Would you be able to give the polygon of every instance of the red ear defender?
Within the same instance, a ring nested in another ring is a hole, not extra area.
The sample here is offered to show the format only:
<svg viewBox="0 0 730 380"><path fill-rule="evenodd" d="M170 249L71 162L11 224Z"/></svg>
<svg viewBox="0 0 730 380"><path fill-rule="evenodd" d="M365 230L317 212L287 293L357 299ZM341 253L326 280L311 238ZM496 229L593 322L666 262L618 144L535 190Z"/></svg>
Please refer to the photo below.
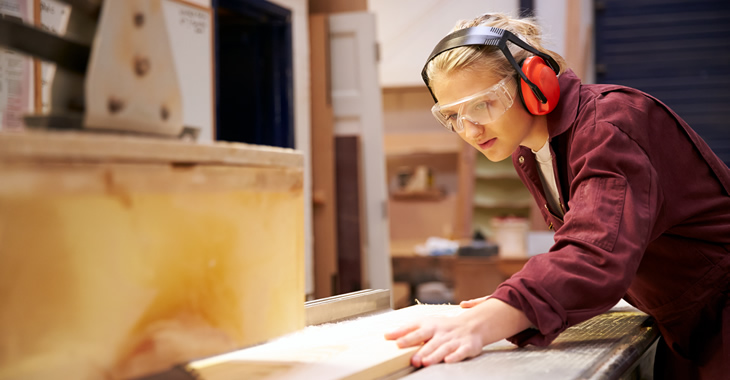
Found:
<svg viewBox="0 0 730 380"><path fill-rule="evenodd" d="M547 103L542 103L536 96L524 80L520 79L521 91L521 95L523 98L523 102L529 112L535 115L544 115L550 112L556 107L560 97L560 86L555 72L545 63L543 59L537 56L533 56L526 59L522 64L521 68L529 80L539 88L547 99Z"/></svg>

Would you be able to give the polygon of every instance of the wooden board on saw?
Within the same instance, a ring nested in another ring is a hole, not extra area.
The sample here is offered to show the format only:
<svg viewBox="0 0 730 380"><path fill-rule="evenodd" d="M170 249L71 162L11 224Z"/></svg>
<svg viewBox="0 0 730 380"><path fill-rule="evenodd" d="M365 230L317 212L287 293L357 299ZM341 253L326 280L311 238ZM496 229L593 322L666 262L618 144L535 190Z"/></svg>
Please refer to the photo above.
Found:
<svg viewBox="0 0 730 380"><path fill-rule="evenodd" d="M622 301L609 311L568 329L547 347L528 346L520 348L504 339L484 347L481 355L464 362L433 365L416 371L409 363L417 348L398 349L395 343L382 338L385 332L425 317L454 316L466 310L454 305L418 305L343 322L309 327L262 345L191 363L185 367L196 378L208 380L231 380L244 378L254 380L320 379L324 380L345 379L353 380L382 378L435 379L461 378L470 379L574 379L617 378L630 369L645 355L653 355L651 348L658 336L658 330L650 317Z"/></svg>
<svg viewBox="0 0 730 380"><path fill-rule="evenodd" d="M303 206L301 153L232 144L197 145L161 140L70 134L0 134L0 293L0 380L49 378L98 379L130 378L162 370L174 365L248 346L304 327L304 279Z"/></svg>
<svg viewBox="0 0 730 380"><path fill-rule="evenodd" d="M399 349L395 342L383 339L385 333L409 322L432 316L445 316L456 315L464 310L458 306L452 305L416 305L410 307L337 323L312 326L261 345L190 363L186 368L205 380L220 380L247 379L252 380L275 379L279 380L296 379L373 379L410 369L410 358L418 348Z"/></svg>

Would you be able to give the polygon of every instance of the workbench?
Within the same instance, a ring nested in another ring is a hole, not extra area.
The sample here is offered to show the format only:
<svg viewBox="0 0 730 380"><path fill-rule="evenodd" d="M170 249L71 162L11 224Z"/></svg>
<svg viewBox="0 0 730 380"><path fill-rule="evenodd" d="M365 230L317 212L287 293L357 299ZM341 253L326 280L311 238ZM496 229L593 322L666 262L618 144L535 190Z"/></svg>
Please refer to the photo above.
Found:
<svg viewBox="0 0 730 380"><path fill-rule="evenodd" d="M388 291L364 291L358 294L347 295L316 301L316 319L308 318L309 323L320 322L324 319L341 320L341 314L353 309L356 316L336 323L314 324L261 345L193 362L143 380L238 379L404 379L412 380L429 379L598 379L651 378L658 329L650 317L625 303L621 303L607 312L568 329L547 347L518 347L504 340L485 346L480 356L458 363L434 365L417 370L409 365L416 348L399 349L393 341L386 341L382 334L399 326L425 317L452 316L464 311L457 305L417 305L397 310L383 308L387 303L377 301L380 296L387 296ZM368 305L375 311L369 314L362 312ZM308 306L307 315L312 315L312 305ZM337 307L341 303L346 307Z"/></svg>

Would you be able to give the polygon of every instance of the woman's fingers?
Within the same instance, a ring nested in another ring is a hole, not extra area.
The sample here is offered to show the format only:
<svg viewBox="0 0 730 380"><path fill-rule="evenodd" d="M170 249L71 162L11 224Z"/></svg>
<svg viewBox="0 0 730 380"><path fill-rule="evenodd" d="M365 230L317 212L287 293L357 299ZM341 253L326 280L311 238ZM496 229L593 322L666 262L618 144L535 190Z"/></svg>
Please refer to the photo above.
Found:
<svg viewBox="0 0 730 380"><path fill-rule="evenodd" d="M459 345L458 341L449 341L439 345L433 344L427 344L420 350L419 350L419 354L421 354L421 365L426 366L439 363L439 362L443 361L445 357L458 349ZM420 351L426 351L428 352L421 353Z"/></svg>
<svg viewBox="0 0 730 380"><path fill-rule="evenodd" d="M409 325L401 327L395 330L391 331L385 333L385 339L390 340L395 340L419 328L419 324L412 324L414 325Z"/></svg>
<svg viewBox="0 0 730 380"><path fill-rule="evenodd" d="M471 348L467 346L460 346L459 348L445 356L443 361L446 363L453 363L461 361L475 355L471 352Z"/></svg>
<svg viewBox="0 0 730 380"><path fill-rule="evenodd" d="M397 339L396 342L399 348L411 347L419 345L431 339L434 333L433 328L428 328L423 326L419 326L418 328L407 334Z"/></svg>
<svg viewBox="0 0 730 380"><path fill-rule="evenodd" d="M415 367L420 367L426 365L424 362L434 351L438 349L441 344L437 339L432 339L424 344L414 355L411 360L411 364Z"/></svg>
<svg viewBox="0 0 730 380"><path fill-rule="evenodd" d="M395 340L399 348L409 347L419 345L424 342L429 340L433 335L433 328L420 325L421 324L413 324L402 327L390 332L385 333L385 339L390 340Z"/></svg>

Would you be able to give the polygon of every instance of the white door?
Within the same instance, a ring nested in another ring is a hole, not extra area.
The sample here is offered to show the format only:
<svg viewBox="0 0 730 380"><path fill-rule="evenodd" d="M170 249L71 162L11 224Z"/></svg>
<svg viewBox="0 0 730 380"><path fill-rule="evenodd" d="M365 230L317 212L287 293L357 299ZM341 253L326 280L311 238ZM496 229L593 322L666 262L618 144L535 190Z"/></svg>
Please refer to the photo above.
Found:
<svg viewBox="0 0 730 380"><path fill-rule="evenodd" d="M361 161L364 205L363 203L365 229L363 227L365 282L362 287L377 289L391 289L392 280L389 247L385 161L383 145L383 123L381 91L378 81L375 32L375 16L369 12L336 13L330 16L330 44L333 112L335 121L334 133L339 136L356 135L360 137L362 150Z"/></svg>

